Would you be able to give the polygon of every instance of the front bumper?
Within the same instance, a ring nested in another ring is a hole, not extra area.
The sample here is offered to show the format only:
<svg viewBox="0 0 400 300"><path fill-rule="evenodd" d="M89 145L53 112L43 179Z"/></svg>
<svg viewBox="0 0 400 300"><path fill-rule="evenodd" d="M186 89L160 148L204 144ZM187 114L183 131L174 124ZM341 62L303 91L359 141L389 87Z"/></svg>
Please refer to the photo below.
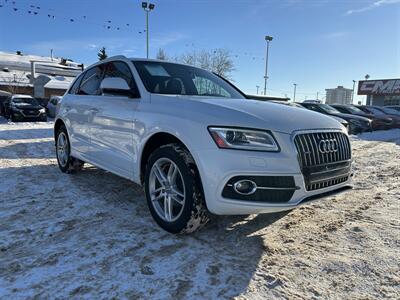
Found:
<svg viewBox="0 0 400 300"><path fill-rule="evenodd" d="M47 119L47 115L46 112L40 113L42 112L36 112L32 114L29 114L25 112L22 110L14 110L13 109L12 114L16 120L45 120Z"/></svg>
<svg viewBox="0 0 400 300"><path fill-rule="evenodd" d="M300 168L295 147L291 140L291 136L287 134L274 135L282 149L280 153L264 152L244 151L220 149L210 149L193 152L202 180L207 207L211 213L219 215L234 215L260 213L272 213L292 209L304 203L317 200L322 198L329 194L343 191L344 188L351 187L351 166L347 180L334 185L321 188L314 190L307 190L305 180ZM231 179L237 176L244 177L261 176L293 178L295 188L288 201L280 202L275 199L257 199L261 201L253 201L227 198L224 190Z"/></svg>

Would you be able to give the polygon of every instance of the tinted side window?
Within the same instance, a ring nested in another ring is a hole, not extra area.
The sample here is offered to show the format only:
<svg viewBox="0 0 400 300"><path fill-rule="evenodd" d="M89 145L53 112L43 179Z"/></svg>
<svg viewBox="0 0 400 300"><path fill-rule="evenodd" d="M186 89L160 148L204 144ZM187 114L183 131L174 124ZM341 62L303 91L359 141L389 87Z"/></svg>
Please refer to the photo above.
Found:
<svg viewBox="0 0 400 300"><path fill-rule="evenodd" d="M340 107L334 107L334 108L343 113L349 113L349 111L345 108L338 106Z"/></svg>
<svg viewBox="0 0 400 300"><path fill-rule="evenodd" d="M311 110L316 111L318 111L318 107L315 105L307 105L306 107Z"/></svg>
<svg viewBox="0 0 400 300"><path fill-rule="evenodd" d="M68 93L71 94L77 94L79 89L79 86L83 76L83 74L81 74L75 81L71 87Z"/></svg>
<svg viewBox="0 0 400 300"><path fill-rule="evenodd" d="M104 78L114 78L116 77L124 79L128 84L131 89L139 96L138 94L138 90L133 76L129 67L126 63L122 62L112 62L107 64L106 69L104 74Z"/></svg>
<svg viewBox="0 0 400 300"><path fill-rule="evenodd" d="M83 95L100 95L100 84L103 77L103 73L104 65L101 65L94 67L85 72L81 81L81 82L78 94Z"/></svg>

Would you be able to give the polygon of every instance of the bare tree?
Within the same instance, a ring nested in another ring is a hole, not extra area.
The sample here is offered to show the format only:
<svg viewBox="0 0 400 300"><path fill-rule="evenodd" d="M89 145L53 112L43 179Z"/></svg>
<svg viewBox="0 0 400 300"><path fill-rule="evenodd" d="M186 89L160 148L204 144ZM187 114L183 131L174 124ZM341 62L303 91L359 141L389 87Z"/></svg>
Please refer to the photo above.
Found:
<svg viewBox="0 0 400 300"><path fill-rule="evenodd" d="M197 55L196 51L190 51L192 52L188 52L184 53L178 57L175 58L176 61L186 64L194 66L198 65L197 64Z"/></svg>
<svg viewBox="0 0 400 300"><path fill-rule="evenodd" d="M163 60L169 60L167 55L164 49L160 48L159 48L157 53L156 55L156 59Z"/></svg>
<svg viewBox="0 0 400 300"><path fill-rule="evenodd" d="M9 74L9 76L3 77L5 76L0 77L0 81L4 83L3 85L5 86L6 90L12 94L16 94L22 85L27 83L26 72L20 72L22 73L17 73Z"/></svg>
<svg viewBox="0 0 400 300"><path fill-rule="evenodd" d="M212 50L204 50L198 51L194 50L186 52L176 57L169 57L165 51L160 48L157 54L157 59L175 61L186 64L202 68L215 73L219 75L228 79L231 79L231 73L235 70L234 63L231 53L229 50L223 48L219 48Z"/></svg>
<svg viewBox="0 0 400 300"><path fill-rule="evenodd" d="M235 70L234 65L234 64L230 51L226 49L218 48L213 51L212 56L212 71L219 75L223 77L229 78L231 73Z"/></svg>
<svg viewBox="0 0 400 300"><path fill-rule="evenodd" d="M106 52L106 51L105 47L102 47L99 51L97 55L99 60L101 61L102 60L106 59L108 56Z"/></svg>

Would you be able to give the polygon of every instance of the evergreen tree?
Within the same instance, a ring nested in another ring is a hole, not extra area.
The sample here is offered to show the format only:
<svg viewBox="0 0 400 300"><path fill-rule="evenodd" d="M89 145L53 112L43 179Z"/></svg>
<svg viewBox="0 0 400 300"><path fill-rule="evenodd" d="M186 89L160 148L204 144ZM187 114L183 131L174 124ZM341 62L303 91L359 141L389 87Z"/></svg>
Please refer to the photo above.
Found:
<svg viewBox="0 0 400 300"><path fill-rule="evenodd" d="M97 55L98 55L98 58L99 60L103 60L107 58L108 56L106 52L106 51L105 47L102 47L99 51Z"/></svg>

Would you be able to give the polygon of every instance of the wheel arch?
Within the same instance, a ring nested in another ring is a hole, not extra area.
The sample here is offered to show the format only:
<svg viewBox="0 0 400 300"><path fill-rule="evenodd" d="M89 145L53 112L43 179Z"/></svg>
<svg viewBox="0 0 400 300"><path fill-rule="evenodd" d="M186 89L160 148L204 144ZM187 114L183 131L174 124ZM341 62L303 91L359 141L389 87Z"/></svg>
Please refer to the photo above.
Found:
<svg viewBox="0 0 400 300"><path fill-rule="evenodd" d="M140 183L143 184L144 182L144 177L146 165L148 160L150 156L155 150L164 145L176 143L179 144L187 150L191 155L193 159L195 164L201 180L200 171L199 173L198 166L196 160L194 156L191 152L190 149L183 140L179 138L175 135L165 131L161 132L158 132L151 135L146 141L140 153L139 176Z"/></svg>
<svg viewBox="0 0 400 300"><path fill-rule="evenodd" d="M54 137L56 140L56 135L61 126L64 126L66 129L66 125L65 122L61 119L57 119L54 124Z"/></svg>

